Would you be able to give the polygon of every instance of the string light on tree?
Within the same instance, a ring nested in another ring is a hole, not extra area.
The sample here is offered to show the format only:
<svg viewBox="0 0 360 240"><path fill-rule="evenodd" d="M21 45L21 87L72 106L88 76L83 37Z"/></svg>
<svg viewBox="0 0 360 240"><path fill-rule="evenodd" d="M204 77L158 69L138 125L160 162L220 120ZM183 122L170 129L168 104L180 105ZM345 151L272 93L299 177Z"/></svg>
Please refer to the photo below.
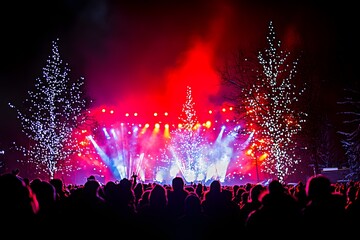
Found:
<svg viewBox="0 0 360 240"><path fill-rule="evenodd" d="M303 94L305 88L299 89L292 82L295 78L298 59L289 64L290 52L281 50L281 42L276 40L274 28L271 21L269 27L269 33L267 40L269 47L263 52L259 52L258 59L262 69L258 73L256 82L249 88L244 90L244 104L247 115L247 119L255 133L254 139L256 148L257 155L261 156L265 153L267 156L261 163L264 172L276 177L281 181L295 172L300 160L295 154L297 144L293 137L301 130L301 125L305 120L306 114L298 110L296 105L299 96Z"/></svg>
<svg viewBox="0 0 360 240"><path fill-rule="evenodd" d="M172 131L171 130L169 142L168 142L166 147L172 157L173 166L179 170L187 182L192 182L196 180L204 180L206 173L206 150L208 145L198 122L198 120L194 106L195 102L193 101L191 87L187 86L186 99L185 103L183 104L182 111L179 117L180 123L180 127Z"/></svg>
<svg viewBox="0 0 360 240"><path fill-rule="evenodd" d="M28 91L28 97L20 108L9 103L10 107L16 110L18 119L21 121L22 129L29 141L29 146L22 146L15 143L16 149L22 152L27 158L28 163L34 163L37 169L46 173L52 179L58 170L71 170L71 165L67 164L73 154L78 154L82 151L88 151L88 149L80 146L78 139L82 139L80 128L84 126L88 120L88 113L86 109L88 102L84 96L83 90L84 84L83 76L76 80L72 81L69 75L70 71L68 64L64 64L60 56L58 44L59 39L52 42L52 54L48 57L46 65L42 70L42 77L36 78L35 87L33 91Z"/></svg>
<svg viewBox="0 0 360 240"><path fill-rule="evenodd" d="M195 108L194 109L195 103L192 97L192 90L190 86L187 86L186 96L186 100L184 104L183 103L182 111L179 117L180 123L182 124L182 128L189 130L191 130L196 127L197 123L198 125L198 120Z"/></svg>
<svg viewBox="0 0 360 240"><path fill-rule="evenodd" d="M281 181L283 181L295 172L300 162L300 158L295 154L297 149L296 135L302 130L302 125L305 121L307 114L301 111L301 107L299 99L305 91L305 87L299 87L295 84L297 71L298 59L291 56L289 52L281 49L281 42L276 40L273 24L270 20L267 38L268 47L263 52L259 52L254 62L252 58L247 58L241 53L234 55L233 61L226 64L221 72L221 77L224 83L230 85L234 91L226 94L233 104L233 109L236 114L235 119L241 123L245 134L252 135L251 141L248 146L252 156L255 161L256 173L260 167L263 173L268 174L270 178L276 178Z"/></svg>

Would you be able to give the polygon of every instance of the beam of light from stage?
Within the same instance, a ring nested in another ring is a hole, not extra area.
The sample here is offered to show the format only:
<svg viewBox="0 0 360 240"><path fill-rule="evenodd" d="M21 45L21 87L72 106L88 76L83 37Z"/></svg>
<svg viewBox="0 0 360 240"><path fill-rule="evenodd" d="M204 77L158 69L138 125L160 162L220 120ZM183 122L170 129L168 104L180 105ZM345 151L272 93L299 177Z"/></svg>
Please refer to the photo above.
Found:
<svg viewBox="0 0 360 240"><path fill-rule="evenodd" d="M174 160L186 182L200 181L204 180L207 167L207 165L203 162L207 160L208 154L209 145L207 139L203 133L202 129L200 124L195 127L197 128L192 130L182 129L178 129L172 132L171 147L170 152Z"/></svg>
<svg viewBox="0 0 360 240"><path fill-rule="evenodd" d="M120 144L117 154L119 155L122 162L121 161L119 168L120 166L122 174L121 176L122 178L126 178L127 177L129 162L129 149L130 151L129 145L126 126L122 123L120 125L120 134L119 141L117 141L117 144Z"/></svg>
<svg viewBox="0 0 360 240"><path fill-rule="evenodd" d="M134 170L133 172L138 176L141 181L145 181L145 173L143 169L144 159L145 154L144 152L140 152L142 153L136 155L138 156L136 159ZM133 132L132 137L134 140L132 141L135 141L136 140L136 145L140 144L137 140L139 138L139 128L138 126L134 126L133 128Z"/></svg>
<svg viewBox="0 0 360 240"><path fill-rule="evenodd" d="M141 181L145 181L145 173L142 168L144 156L144 152L143 154L142 152L138 158L134 173L138 176Z"/></svg>
<svg viewBox="0 0 360 240"><path fill-rule="evenodd" d="M170 132L169 127L170 129L169 124L165 124L164 129L164 138L169 139L170 137Z"/></svg>
<svg viewBox="0 0 360 240"><path fill-rule="evenodd" d="M236 126L233 130L229 131L229 132L223 140L223 144L229 145L230 144L238 138L238 132L240 128L240 126ZM223 128L225 129L224 125Z"/></svg>
<svg viewBox="0 0 360 240"><path fill-rule="evenodd" d="M105 163L107 165L109 165L110 161L110 159L107 155L96 142L93 138L92 136L87 136L86 138L92 143L96 151L101 158Z"/></svg>
<svg viewBox="0 0 360 240"><path fill-rule="evenodd" d="M207 169L206 180L207 181L211 179L217 179L224 183L226 177L229 165L234 154L233 146L231 146L232 142L236 139L238 130L239 130L240 126L236 126L233 130L228 133L224 139L223 137L226 127L222 126L219 134L215 141L215 142L212 146L210 157L210 161L211 163Z"/></svg>
<svg viewBox="0 0 360 240"><path fill-rule="evenodd" d="M130 131L124 124L121 124L120 129L120 136L114 145L118 146L116 148L117 155L119 156L120 162L118 162L118 167L120 170L122 178L126 178L130 179L133 174L138 175L140 180L145 181L145 173L143 169L144 160L145 152L140 152L142 151L141 147L141 143L139 141L139 126L133 126Z"/></svg>
<svg viewBox="0 0 360 240"><path fill-rule="evenodd" d="M221 129L220 133L219 133L217 138L215 142L216 143L220 143L223 136L223 134L225 130L225 126L222 126Z"/></svg>
<svg viewBox="0 0 360 240"><path fill-rule="evenodd" d="M195 180L199 180L199 181L203 180L203 178L201 179L198 178L196 172L190 169L187 169L184 162L177 156L176 152L173 147L169 147L171 148L169 149L174 160L172 165L170 167L169 174L171 178L172 179L178 175L180 171L180 175L184 178L186 182L194 182Z"/></svg>
<svg viewBox="0 0 360 240"><path fill-rule="evenodd" d="M153 130L153 134L155 134L155 135L159 133L160 129L160 124L158 123L156 123Z"/></svg>
<svg viewBox="0 0 360 240"><path fill-rule="evenodd" d="M135 136L136 137L138 133L139 128L137 127L139 126L134 126L133 129L133 136Z"/></svg>
<svg viewBox="0 0 360 240"><path fill-rule="evenodd" d="M171 146L167 149L171 154L171 159L169 159L169 156L165 153L165 149L161 149L163 150L162 155L161 157L165 160L169 161L168 162L166 167L162 167L158 166L156 167L155 176L155 181L163 183L164 182L172 183L171 182L171 180L178 175L181 167L181 165L178 161L178 159L175 152Z"/></svg>
<svg viewBox="0 0 360 240"><path fill-rule="evenodd" d="M117 142L118 138L118 137L115 131L116 130L112 128L110 131L113 137Z"/></svg>
<svg viewBox="0 0 360 240"><path fill-rule="evenodd" d="M156 123L154 126L154 128L148 140L147 141L145 146L143 145L144 148L143 151L146 154L153 149L154 145L156 145L157 140L160 127L159 123ZM150 126L146 127L147 128Z"/></svg>
<svg viewBox="0 0 360 240"><path fill-rule="evenodd" d="M101 148L96 142L91 135L86 137L92 143L97 153L106 165L107 166L110 168L111 172L115 178L117 177L118 173L116 166L113 165L111 160L108 156Z"/></svg>
<svg viewBox="0 0 360 240"><path fill-rule="evenodd" d="M248 148L251 141L254 136L254 132L251 132L244 141L240 142L241 141L235 141L233 145L233 148L234 162L232 161L230 166L230 170L235 178L235 176L243 176L238 179L242 180L245 177L244 173L247 173L247 176L250 177L252 176L253 166L252 161L253 163L253 157L251 157L251 151L249 152ZM234 130L234 134L239 134L239 131ZM228 134L231 135L233 134Z"/></svg>
<svg viewBox="0 0 360 240"><path fill-rule="evenodd" d="M184 175L185 171L185 167L184 165L177 155L176 152L173 147L170 147L170 151L172 155L175 160L175 165L171 167L170 176L173 177L171 178L176 177L177 174L180 170L181 175Z"/></svg>
<svg viewBox="0 0 360 240"><path fill-rule="evenodd" d="M146 134L145 133L149 127L150 126L147 122L142 129L140 133L140 134L144 135L142 134Z"/></svg>
<svg viewBox="0 0 360 240"><path fill-rule="evenodd" d="M115 129L111 129L110 131L112 134L114 140L112 142L106 143L112 145L115 149L115 153L112 153L113 156L114 154L113 160L113 164L116 168L117 170L115 174L114 174L117 178L122 179L125 177L126 177L126 173L124 165L124 161L123 156L119 153L121 153L119 144L119 137Z"/></svg>
<svg viewBox="0 0 360 240"><path fill-rule="evenodd" d="M255 131L252 131L249 135L249 136L245 142L241 144L241 145L240 149L243 150L246 148L247 148L251 141L254 135Z"/></svg>
<svg viewBox="0 0 360 240"><path fill-rule="evenodd" d="M231 130L228 135L234 138L234 139L238 137L240 129L241 129L241 126L240 125L236 126L235 127L232 132Z"/></svg>
<svg viewBox="0 0 360 240"><path fill-rule="evenodd" d="M105 127L102 129L106 137L106 139L108 139L109 141L110 137L109 132L108 134L106 127L105 129Z"/></svg>

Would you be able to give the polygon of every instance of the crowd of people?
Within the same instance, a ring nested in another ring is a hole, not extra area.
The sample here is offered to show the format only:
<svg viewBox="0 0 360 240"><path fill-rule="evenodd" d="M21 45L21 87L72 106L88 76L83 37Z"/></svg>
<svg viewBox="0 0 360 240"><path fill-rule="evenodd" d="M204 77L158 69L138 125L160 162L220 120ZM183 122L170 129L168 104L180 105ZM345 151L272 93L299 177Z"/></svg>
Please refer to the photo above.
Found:
<svg viewBox="0 0 360 240"><path fill-rule="evenodd" d="M6 230L10 234L43 237L55 236L67 237L75 231L83 236L93 237L99 235L119 236L120 239L130 235L132 239L198 239L237 238L250 234L257 236L278 236L290 232L297 237L329 234L338 234L355 233L360 223L360 183L355 181L339 183L331 183L329 179L322 175L315 175L309 178L306 183L300 182L294 185L287 185L274 179L267 185L249 183L242 185L225 186L215 179L207 186L201 183L185 184L183 177L175 177L170 184L148 183L137 182L136 178L122 179L117 182L110 181L102 184L92 175L81 185L65 185L61 179L42 180L38 178L30 180L13 172L0 175L0 213L3 220L0 229L3 234Z"/></svg>

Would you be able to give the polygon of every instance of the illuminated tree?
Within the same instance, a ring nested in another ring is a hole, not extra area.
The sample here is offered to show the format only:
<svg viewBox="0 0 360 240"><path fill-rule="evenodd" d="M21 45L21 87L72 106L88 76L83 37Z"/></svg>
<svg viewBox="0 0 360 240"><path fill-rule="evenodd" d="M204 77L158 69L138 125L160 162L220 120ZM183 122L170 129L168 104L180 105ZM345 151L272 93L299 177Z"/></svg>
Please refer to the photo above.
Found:
<svg viewBox="0 0 360 240"><path fill-rule="evenodd" d="M187 90L186 101L183 105L182 111L179 117L180 122L180 126L170 133L170 140L166 147L169 150L172 157L175 169L179 169L186 181L191 182L195 180L201 180L205 179L206 161L206 141L202 133L200 125L197 118L196 112L194 108L195 103L193 101L191 87L187 86Z"/></svg>
<svg viewBox="0 0 360 240"><path fill-rule="evenodd" d="M260 68L254 67L255 65L246 59L242 62L236 61L233 66L227 65L221 75L224 82L234 87L238 92L236 96L233 100L234 107L246 128L249 133L254 133L252 141L249 145L257 165L261 166L261 171L281 181L283 181L296 171L296 167L300 162L300 158L296 155L297 143L294 136L302 129L301 125L305 122L306 113L299 111L298 99L303 93L306 88L298 88L295 84L296 68L298 63L298 59L291 61L289 52L281 49L281 42L276 40L274 28L271 21L269 27L269 33L267 37L268 48L263 51L258 53L257 57ZM239 63L247 65L247 67L238 66ZM249 75L251 77L243 77Z"/></svg>
<svg viewBox="0 0 360 240"><path fill-rule="evenodd" d="M81 137L80 127L85 125L88 119L86 109L88 101L84 97L83 89L84 85L84 78L82 77L72 82L69 75L70 70L60 57L57 38L57 40L52 42L52 54L48 57L46 65L42 70L42 77L36 78L35 89L32 91L28 91L28 97L23 103L22 110L9 102L9 106L16 110L18 119L20 119L23 132L29 140L29 146L23 146L15 143L16 149L22 152L27 158L27 162L35 164L37 170L41 172L45 172L51 179L58 170L60 170L59 165L68 168L72 167L64 163L70 162L70 157L74 154L83 151L78 141Z"/></svg>
<svg viewBox="0 0 360 240"><path fill-rule="evenodd" d="M192 91L190 86L187 86L186 98L186 102L183 104L182 111L179 117L180 123L181 124L183 129L191 130L195 128L198 121L195 108L194 109L195 103L192 97Z"/></svg>
<svg viewBox="0 0 360 240"><path fill-rule="evenodd" d="M342 138L342 144L347 158L348 166L350 171L346 178L350 180L359 181L360 179L360 119L360 115L359 92L354 90L349 89L345 89L346 95L344 99L338 102L338 104L342 105L344 110L338 113L345 117L343 121L344 125L344 130L338 132Z"/></svg>

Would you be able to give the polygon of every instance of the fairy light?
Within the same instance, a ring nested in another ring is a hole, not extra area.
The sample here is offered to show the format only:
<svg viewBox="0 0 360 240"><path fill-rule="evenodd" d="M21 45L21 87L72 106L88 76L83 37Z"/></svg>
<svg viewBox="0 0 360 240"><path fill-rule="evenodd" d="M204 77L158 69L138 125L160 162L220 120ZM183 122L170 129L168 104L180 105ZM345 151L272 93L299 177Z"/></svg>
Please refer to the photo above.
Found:
<svg viewBox="0 0 360 240"><path fill-rule="evenodd" d="M166 158L171 160L174 166L176 165L186 181L190 182L196 180L203 180L205 179L197 179L205 175L206 168L203 163L206 157L206 153L207 143L202 131L200 131L200 127L194 106L195 102L193 101L191 87L187 86L186 96L186 100L182 107L182 111L179 117L180 122L178 128L174 129L170 134L170 140L165 148L168 150Z"/></svg>
<svg viewBox="0 0 360 240"><path fill-rule="evenodd" d="M81 147L77 140L82 131L75 131L80 126L86 122L87 118L85 113L87 113L86 108L87 102L84 97L82 89L84 84L84 78L82 77L72 82L69 76L70 70L67 64L64 64L60 56L58 44L59 39L52 42L52 54L48 56L46 64L43 68L41 77L36 78L35 87L33 91L28 91L28 97L23 103L22 110L9 102L9 106L17 111L17 118L21 120L22 130L30 141L30 146L24 146L16 145L16 149L22 152L27 158L27 162L35 164L37 170L47 173L52 179L55 173L60 170L61 166L60 162L64 162L68 161L71 155L75 154L81 156L81 151L85 148ZM72 170L71 165L64 164L64 170Z"/></svg>
<svg viewBox="0 0 360 240"><path fill-rule="evenodd" d="M305 90L305 88L299 89L292 81L295 77L298 60L293 61L291 65L287 63L290 53L280 49L281 45L280 41L276 42L275 32L272 22L269 23L269 33L267 40L269 47L263 52L259 52L258 57L259 62L262 66L262 70L258 72L257 78L254 84L249 88L243 90L244 97L242 106L246 114L248 125L255 129L256 135L253 139L256 145L257 157L263 156L262 153L267 153L266 157L262 157L262 171L276 177L281 181L296 171L296 167L300 161L294 153L297 143L293 138L301 129L301 125L305 120L306 114L298 111L293 107L295 103ZM260 142L259 139L264 140Z"/></svg>
<svg viewBox="0 0 360 240"><path fill-rule="evenodd" d="M180 122L182 123L182 127L185 129L186 129L190 130L194 128L198 122L198 120L195 108L194 107L195 103L193 100L192 95L192 91L190 86L187 86L186 98L186 102L183 105L182 111L179 117Z"/></svg>

